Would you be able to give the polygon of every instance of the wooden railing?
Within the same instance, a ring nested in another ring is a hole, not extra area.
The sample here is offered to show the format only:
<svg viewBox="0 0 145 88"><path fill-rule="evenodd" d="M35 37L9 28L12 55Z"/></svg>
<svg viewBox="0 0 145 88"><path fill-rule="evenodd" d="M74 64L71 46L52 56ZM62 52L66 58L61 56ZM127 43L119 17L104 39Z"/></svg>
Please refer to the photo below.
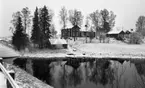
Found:
<svg viewBox="0 0 145 88"><path fill-rule="evenodd" d="M19 87L14 80L10 75L3 65L2 64L1 62L0 64L0 68L3 73L4 74L6 78L9 82L11 84L12 88L19 88ZM0 59L2 60L1 57Z"/></svg>

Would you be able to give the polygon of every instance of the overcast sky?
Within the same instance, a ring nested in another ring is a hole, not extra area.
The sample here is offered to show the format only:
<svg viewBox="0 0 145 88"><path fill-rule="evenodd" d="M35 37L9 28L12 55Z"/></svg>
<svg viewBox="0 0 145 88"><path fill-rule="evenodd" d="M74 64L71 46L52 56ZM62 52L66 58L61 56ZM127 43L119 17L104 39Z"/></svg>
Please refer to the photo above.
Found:
<svg viewBox="0 0 145 88"><path fill-rule="evenodd" d="M76 9L81 10L84 16L85 16L94 11L98 9L99 10L106 8L107 9L112 11L117 15L116 19L116 23L114 29L117 27L123 27L126 29L131 29L131 28L135 29L135 24L137 20L140 15L145 15L145 0L0 0L0 37L3 36L7 36L11 35L10 30L9 32L9 28L11 25L10 20L12 20L12 14L17 11L21 11L23 9L21 8L28 7L32 12L32 16L35 9L37 7L35 6L42 7L45 5L47 6L54 11L55 15L53 20L55 24L57 30L60 30L61 27L59 23L59 19L58 14L62 6L64 6L68 9Z"/></svg>

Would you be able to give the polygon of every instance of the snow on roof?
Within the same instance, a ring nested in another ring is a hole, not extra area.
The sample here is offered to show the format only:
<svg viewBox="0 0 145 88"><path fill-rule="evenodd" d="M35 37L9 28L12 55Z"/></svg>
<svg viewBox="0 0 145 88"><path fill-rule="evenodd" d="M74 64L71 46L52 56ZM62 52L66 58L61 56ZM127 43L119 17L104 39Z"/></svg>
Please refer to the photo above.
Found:
<svg viewBox="0 0 145 88"><path fill-rule="evenodd" d="M64 39L49 39L51 44L53 45L60 44L67 44L66 40Z"/></svg>
<svg viewBox="0 0 145 88"><path fill-rule="evenodd" d="M111 30L113 31L110 31L106 34L118 34L123 30Z"/></svg>

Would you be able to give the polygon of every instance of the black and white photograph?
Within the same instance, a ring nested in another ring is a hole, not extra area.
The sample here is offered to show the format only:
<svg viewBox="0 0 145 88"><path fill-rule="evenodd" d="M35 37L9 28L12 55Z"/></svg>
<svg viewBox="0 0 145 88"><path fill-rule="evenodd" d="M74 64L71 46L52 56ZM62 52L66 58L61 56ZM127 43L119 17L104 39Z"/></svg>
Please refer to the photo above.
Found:
<svg viewBox="0 0 145 88"><path fill-rule="evenodd" d="M145 0L0 0L0 88L145 88Z"/></svg>

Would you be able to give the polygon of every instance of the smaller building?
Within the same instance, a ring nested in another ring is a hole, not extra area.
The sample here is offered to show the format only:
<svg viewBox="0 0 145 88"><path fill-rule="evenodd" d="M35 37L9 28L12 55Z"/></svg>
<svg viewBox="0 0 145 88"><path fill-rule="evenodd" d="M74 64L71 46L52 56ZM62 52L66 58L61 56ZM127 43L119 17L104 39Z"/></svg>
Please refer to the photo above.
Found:
<svg viewBox="0 0 145 88"><path fill-rule="evenodd" d="M123 40L125 37L126 36L127 36L132 33L128 30L124 31L125 30L113 30L107 33L107 37L111 37L115 38L119 40Z"/></svg>
<svg viewBox="0 0 145 88"><path fill-rule="evenodd" d="M58 48L67 48L67 44L68 45L65 39L49 39L50 42L53 49Z"/></svg>
<svg viewBox="0 0 145 88"><path fill-rule="evenodd" d="M111 30L113 31L109 31L107 34L107 37L112 37L116 38L120 35L119 34L123 35L125 32L122 30L117 31L119 30Z"/></svg>

